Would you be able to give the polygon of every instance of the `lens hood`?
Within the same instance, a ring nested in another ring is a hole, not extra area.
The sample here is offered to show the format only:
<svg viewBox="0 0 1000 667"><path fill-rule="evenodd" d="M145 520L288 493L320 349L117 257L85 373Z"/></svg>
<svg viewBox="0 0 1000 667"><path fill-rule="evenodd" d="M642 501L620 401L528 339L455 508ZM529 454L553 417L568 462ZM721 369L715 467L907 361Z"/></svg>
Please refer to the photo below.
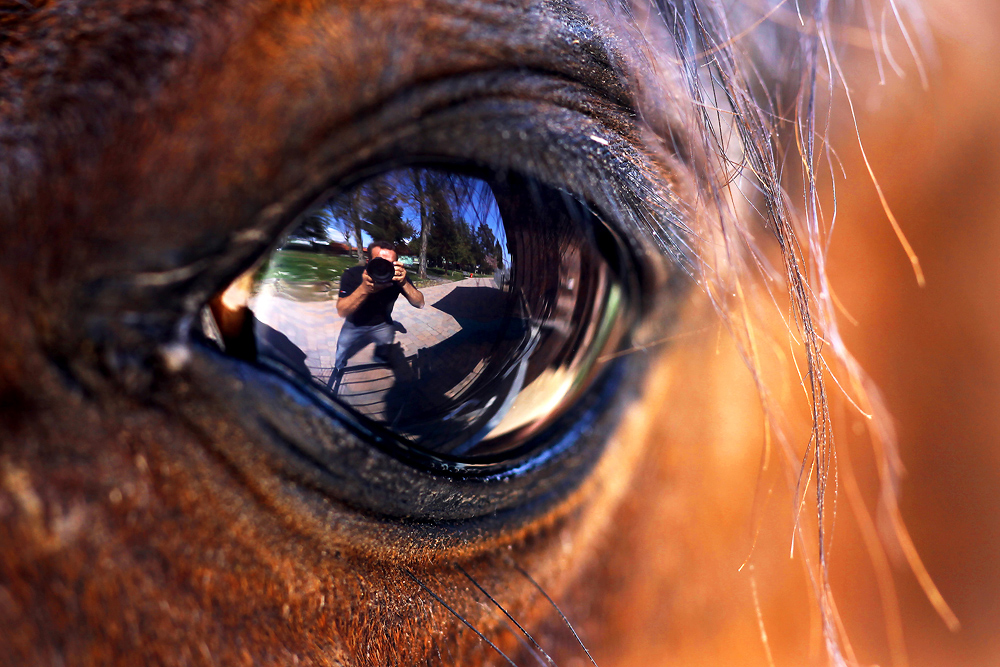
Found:
<svg viewBox="0 0 1000 667"><path fill-rule="evenodd" d="M375 257L368 262L366 268L367 273L374 283L379 284L385 284L391 282L395 273L395 268L392 262L380 257Z"/></svg>

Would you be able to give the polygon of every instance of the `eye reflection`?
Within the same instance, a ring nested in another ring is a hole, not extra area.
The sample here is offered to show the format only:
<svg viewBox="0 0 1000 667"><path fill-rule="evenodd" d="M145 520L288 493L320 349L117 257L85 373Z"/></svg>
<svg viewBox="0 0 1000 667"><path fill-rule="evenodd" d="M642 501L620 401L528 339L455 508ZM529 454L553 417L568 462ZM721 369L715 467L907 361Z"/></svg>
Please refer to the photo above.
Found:
<svg viewBox="0 0 1000 667"><path fill-rule="evenodd" d="M548 426L579 398L600 370L599 356L616 348L628 326L624 316L627 296L612 266L621 267L623 255L615 238L587 208L566 194L510 174L483 178L426 168L404 168L378 175L316 207L264 264L237 280L211 304L211 326L228 353L289 369L344 406L360 421L388 431L403 443L446 458L475 461L512 455Z"/></svg>

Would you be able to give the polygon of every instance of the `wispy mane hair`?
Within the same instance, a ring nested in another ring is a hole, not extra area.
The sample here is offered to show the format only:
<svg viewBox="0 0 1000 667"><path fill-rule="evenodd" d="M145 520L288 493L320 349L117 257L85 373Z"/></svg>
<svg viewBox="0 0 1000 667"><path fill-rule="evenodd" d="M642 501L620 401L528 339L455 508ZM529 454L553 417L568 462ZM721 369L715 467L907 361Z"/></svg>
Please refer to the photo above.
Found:
<svg viewBox="0 0 1000 667"><path fill-rule="evenodd" d="M816 557L809 569L830 662L839 666L855 660L836 613L829 582L828 553L838 462L829 409L828 379L835 379L848 399L870 420L883 490L879 502L893 520L896 539L910 545L895 502L899 471L892 432L877 393L840 339L826 268L826 255L837 212L821 207L818 182L825 171L835 185L836 158L827 140L835 99L841 104L836 113L855 114L844 62L861 58L883 78L886 62L900 74L899 60L889 50L892 43L909 53L912 66L924 77L920 56L931 49L914 41L928 34L918 6L908 0L861 1L817 0L765 0L738 4L716 0L625 0L619 5L607 4L611 12L632 35L650 62L639 114L652 116L648 109L666 106L688 132L687 138L659 136L661 144L683 154L697 192L689 213L696 280L714 303L755 377L773 432L785 438L779 406L772 400L763 377L758 322L763 318L756 303L772 304L784 317L789 335L805 361L798 373L807 395L812 427L806 443L783 441L787 461L794 461L796 507L812 487L815 522L808 535L803 522L796 520L796 543ZM920 577L922 567L914 549L907 550L910 564L944 617L949 612L935 589ZM917 281L923 281L919 266L883 197L886 215L912 259ZM768 263L772 255L780 257L780 270ZM768 298L754 300L748 295L763 292ZM878 189L876 176L869 166L872 183ZM867 42L855 39L860 34L871 37Z"/></svg>

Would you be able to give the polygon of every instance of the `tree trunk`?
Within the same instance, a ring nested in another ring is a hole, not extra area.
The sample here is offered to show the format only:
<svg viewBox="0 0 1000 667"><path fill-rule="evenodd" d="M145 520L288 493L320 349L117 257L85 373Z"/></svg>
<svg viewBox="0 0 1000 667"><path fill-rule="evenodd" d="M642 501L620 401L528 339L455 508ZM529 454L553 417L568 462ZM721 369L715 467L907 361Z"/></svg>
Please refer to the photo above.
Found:
<svg viewBox="0 0 1000 667"><path fill-rule="evenodd" d="M366 261L364 255L362 244L362 237L360 217L356 216L354 222L355 241L356 243L358 258L358 265L365 264Z"/></svg>
<svg viewBox="0 0 1000 667"><path fill-rule="evenodd" d="M421 230L420 234L421 238L419 260L419 278L423 279L427 279L427 253L429 230L429 225L427 221L427 214L424 201L424 192L422 178L418 170L415 175L415 183L418 197L421 226Z"/></svg>

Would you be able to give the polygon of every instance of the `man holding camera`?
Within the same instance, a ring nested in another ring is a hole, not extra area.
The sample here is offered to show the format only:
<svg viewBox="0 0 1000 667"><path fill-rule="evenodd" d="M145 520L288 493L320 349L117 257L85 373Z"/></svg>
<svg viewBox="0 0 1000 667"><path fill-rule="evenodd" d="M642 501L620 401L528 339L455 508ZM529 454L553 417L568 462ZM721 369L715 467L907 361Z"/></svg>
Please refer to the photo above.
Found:
<svg viewBox="0 0 1000 667"><path fill-rule="evenodd" d="M373 241L368 247L369 264L348 268L342 276L336 310L345 320L338 339L334 371L330 381L338 380L348 360L370 342L375 342L375 360L386 364L386 349L394 342L395 330L391 315L396 300L401 293L413 307L422 308L424 304L424 296L407 277L404 265L398 261L393 244L385 241Z"/></svg>

